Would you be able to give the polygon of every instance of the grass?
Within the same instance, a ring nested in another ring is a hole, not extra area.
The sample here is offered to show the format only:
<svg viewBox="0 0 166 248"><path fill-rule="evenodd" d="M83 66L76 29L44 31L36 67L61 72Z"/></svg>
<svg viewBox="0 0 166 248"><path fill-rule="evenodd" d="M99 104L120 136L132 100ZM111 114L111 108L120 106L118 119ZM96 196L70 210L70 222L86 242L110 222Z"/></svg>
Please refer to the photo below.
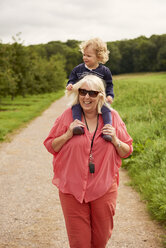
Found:
<svg viewBox="0 0 166 248"><path fill-rule="evenodd" d="M131 179L131 184L136 190L140 192L142 199L147 203L147 207L153 219L154 219L161 223L166 229L166 73L155 73L135 75L125 75L114 77L114 83L115 99L113 106L120 114L124 122L126 123L128 131L133 139L134 152L130 158L123 160L123 166L127 169ZM166 238L165 240L165 248L166 246Z"/></svg>
<svg viewBox="0 0 166 248"><path fill-rule="evenodd" d="M20 96L18 96L12 101L9 97L1 99L0 110L0 140L1 142L7 139L8 135L12 133L19 128L22 127L31 120L42 113L51 103L59 98L64 94L64 90L55 93L51 93L36 95L29 95L24 98Z"/></svg>

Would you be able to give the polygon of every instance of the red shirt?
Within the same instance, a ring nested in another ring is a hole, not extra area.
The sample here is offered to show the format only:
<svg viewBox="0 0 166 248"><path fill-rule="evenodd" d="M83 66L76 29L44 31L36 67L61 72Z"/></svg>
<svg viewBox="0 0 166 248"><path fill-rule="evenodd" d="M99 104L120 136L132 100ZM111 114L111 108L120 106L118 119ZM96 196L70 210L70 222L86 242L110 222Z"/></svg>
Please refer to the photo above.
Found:
<svg viewBox="0 0 166 248"><path fill-rule="evenodd" d="M71 122L73 121L71 108L68 108L61 116L57 118L47 138L45 139L44 144L48 151L53 154L53 166L54 176L52 182L64 193L68 193L74 195L77 200L82 203L83 201L88 202L96 199L104 195L108 191L116 177L119 178L119 169L121 165L121 159L112 143L104 140L101 136L101 131L103 124L102 116L99 114L99 119L98 128L94 139L92 151L95 167L95 173L90 175L88 164L89 166L89 156L93 134L91 133L85 128L85 135L75 135L63 145L59 152L55 152L52 147L52 142L56 137L60 136L66 132ZM124 157L128 157L133 151L132 144L132 139L127 132L125 125L116 110L111 109L112 119L112 124L115 128L117 137L123 142L124 142L130 146L130 152Z"/></svg>

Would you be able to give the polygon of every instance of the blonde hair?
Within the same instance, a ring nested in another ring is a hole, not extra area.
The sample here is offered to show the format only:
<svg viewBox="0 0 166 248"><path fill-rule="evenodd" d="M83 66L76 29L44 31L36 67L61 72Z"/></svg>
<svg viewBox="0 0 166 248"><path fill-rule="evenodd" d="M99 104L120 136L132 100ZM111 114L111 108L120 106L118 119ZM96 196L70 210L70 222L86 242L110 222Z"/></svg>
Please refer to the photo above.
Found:
<svg viewBox="0 0 166 248"><path fill-rule="evenodd" d="M108 49L107 48L107 44L100 39L98 38L95 38L91 39L87 41L82 42L79 46L82 53L83 54L85 49L90 46L95 50L97 58L98 58L98 62L104 64L109 60L109 53L110 53Z"/></svg>
<svg viewBox="0 0 166 248"><path fill-rule="evenodd" d="M71 102L70 100L69 106L72 106L76 104L79 104L79 91L78 93L79 88L81 88L84 83L87 83L91 90L98 91L99 91L99 99L97 109L98 113L102 114L101 113L101 109L104 104L105 104L109 107L107 103L106 102L106 98L104 82L102 79L95 75L90 74L88 75L87 75L75 84L74 83L72 91L66 91L66 95L71 97Z"/></svg>

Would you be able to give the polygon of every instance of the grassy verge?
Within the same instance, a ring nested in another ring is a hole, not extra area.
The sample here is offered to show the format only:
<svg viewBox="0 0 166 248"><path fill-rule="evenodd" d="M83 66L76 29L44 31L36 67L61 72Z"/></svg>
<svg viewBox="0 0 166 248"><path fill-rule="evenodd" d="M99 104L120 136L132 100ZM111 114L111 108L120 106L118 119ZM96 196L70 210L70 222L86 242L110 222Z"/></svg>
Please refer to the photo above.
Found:
<svg viewBox="0 0 166 248"><path fill-rule="evenodd" d="M128 171L131 178L131 184L136 190L140 192L142 197L147 203L148 210L153 218L163 224L166 229L166 73L152 73L150 74L143 74L131 76L132 75L125 75L120 77L114 77L115 100L113 106L120 114L127 126L128 131L134 140L134 151L131 157L128 159L123 160L123 165Z"/></svg>
<svg viewBox="0 0 166 248"><path fill-rule="evenodd" d="M18 96L12 101L9 97L1 99L0 110L0 140L1 142L5 140L8 134L23 126L26 123L42 113L42 111L46 109L51 103L59 98L64 94L64 90L55 93L51 93L36 95L29 95L24 98L20 96Z"/></svg>

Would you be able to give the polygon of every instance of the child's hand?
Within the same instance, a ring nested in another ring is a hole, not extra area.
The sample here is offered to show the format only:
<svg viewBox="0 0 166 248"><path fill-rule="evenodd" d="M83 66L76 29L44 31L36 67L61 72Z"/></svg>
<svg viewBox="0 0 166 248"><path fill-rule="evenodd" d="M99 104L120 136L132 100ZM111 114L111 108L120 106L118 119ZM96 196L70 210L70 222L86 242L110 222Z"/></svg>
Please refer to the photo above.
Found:
<svg viewBox="0 0 166 248"><path fill-rule="evenodd" d="M113 102L113 98L111 96L107 96L106 98L108 103L112 104Z"/></svg>
<svg viewBox="0 0 166 248"><path fill-rule="evenodd" d="M71 91L73 89L73 85L72 84L68 84L66 88L67 90Z"/></svg>

